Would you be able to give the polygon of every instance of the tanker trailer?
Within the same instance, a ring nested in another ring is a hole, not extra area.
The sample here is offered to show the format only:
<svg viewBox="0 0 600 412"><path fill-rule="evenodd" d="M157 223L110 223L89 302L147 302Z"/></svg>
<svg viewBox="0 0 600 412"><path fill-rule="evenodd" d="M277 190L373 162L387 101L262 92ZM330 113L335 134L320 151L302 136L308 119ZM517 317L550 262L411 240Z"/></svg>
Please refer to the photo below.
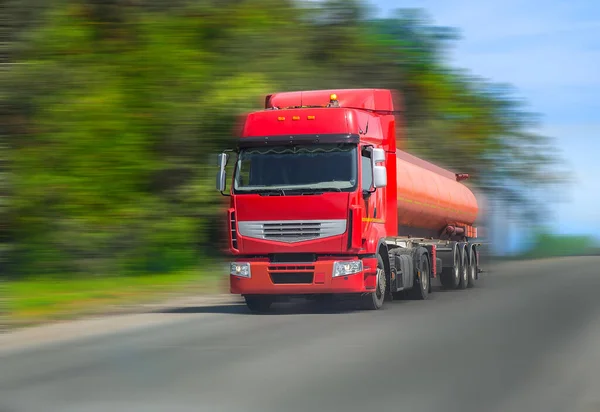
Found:
<svg viewBox="0 0 600 412"><path fill-rule="evenodd" d="M478 243L471 241L477 237L477 230L473 225L477 219L479 209L477 199L471 190L462 183L469 176L462 174L456 174L401 150L396 150L396 171L398 235L394 240L394 244L402 247L390 248L390 266L398 273L403 261L413 261L407 257L417 248L424 247L436 258L431 260L433 276L440 275L441 284L447 288L465 288L473 286L481 271L479 265ZM406 279L397 279L397 274L392 274L392 288L399 290L413 288L410 277L412 271L409 267L404 270ZM414 289L412 293L420 296L424 292ZM427 293L432 289L429 284Z"/></svg>

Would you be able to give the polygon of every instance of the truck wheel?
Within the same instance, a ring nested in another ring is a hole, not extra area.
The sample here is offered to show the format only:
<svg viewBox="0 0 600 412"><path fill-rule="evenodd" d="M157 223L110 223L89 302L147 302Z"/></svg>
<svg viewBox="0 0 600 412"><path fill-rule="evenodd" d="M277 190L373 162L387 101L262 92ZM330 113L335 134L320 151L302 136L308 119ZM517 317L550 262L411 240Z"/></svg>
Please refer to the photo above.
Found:
<svg viewBox="0 0 600 412"><path fill-rule="evenodd" d="M420 248L417 253L417 259L415 269L415 277L413 287L408 292L409 298L416 300L424 300L428 298L431 275L430 264L426 249Z"/></svg>
<svg viewBox="0 0 600 412"><path fill-rule="evenodd" d="M467 252L465 248L462 248L462 252L460 254L461 259L460 262L460 276L459 289L466 289L468 285L469 270L468 269Z"/></svg>
<svg viewBox="0 0 600 412"><path fill-rule="evenodd" d="M398 288L399 282L403 287L402 276L400 258L399 249L392 249L389 251L390 263L389 267L391 272L388 284L388 300L402 300L406 298L405 290L398 292L391 291Z"/></svg>
<svg viewBox="0 0 600 412"><path fill-rule="evenodd" d="M381 308L384 302L386 294L386 278L384 262L381 256L379 254L377 257L378 262L377 265L377 285L375 291L364 295L361 297L363 305L366 309L371 310L377 310Z"/></svg>
<svg viewBox="0 0 600 412"><path fill-rule="evenodd" d="M475 281L477 277L477 264L475 250L472 246L469 250L468 273L468 279L467 288L471 288L475 286Z"/></svg>
<svg viewBox="0 0 600 412"><path fill-rule="evenodd" d="M456 289L460 282L460 269L461 255L458 247L456 247L454 251L454 255L453 259L454 265L450 268L443 268L442 273L440 279L443 287L447 289Z"/></svg>
<svg viewBox="0 0 600 412"><path fill-rule="evenodd" d="M268 312L273 302L273 299L269 297L259 296L244 296L246 304L248 308L251 312L258 313L263 313Z"/></svg>

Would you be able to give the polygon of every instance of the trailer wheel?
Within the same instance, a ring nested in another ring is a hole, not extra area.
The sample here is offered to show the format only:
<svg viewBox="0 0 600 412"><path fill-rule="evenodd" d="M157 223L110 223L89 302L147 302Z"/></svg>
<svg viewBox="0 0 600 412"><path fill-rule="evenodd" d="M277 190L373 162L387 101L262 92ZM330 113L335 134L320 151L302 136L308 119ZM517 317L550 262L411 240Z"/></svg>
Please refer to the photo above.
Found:
<svg viewBox="0 0 600 412"><path fill-rule="evenodd" d="M459 289L466 289L468 285L469 272L467 252L466 248L461 246L460 261L460 276Z"/></svg>
<svg viewBox="0 0 600 412"><path fill-rule="evenodd" d="M477 277L477 263L475 251L474 247L470 247L472 248L469 248L468 273L468 279L467 288L471 288L475 286L475 281Z"/></svg>
<svg viewBox="0 0 600 412"><path fill-rule="evenodd" d="M249 310L254 313L264 313L269 311L271 306L273 302L273 298L266 296L251 296L247 295L244 296L246 304Z"/></svg>
<svg viewBox="0 0 600 412"><path fill-rule="evenodd" d="M371 310L377 310L381 308L384 302L386 295L386 288L387 286L385 268L384 262L382 257L378 253L377 258L377 285L375 291L361 296L362 303L366 309Z"/></svg>
<svg viewBox="0 0 600 412"><path fill-rule="evenodd" d="M431 267L426 248L419 248L416 253L415 272L414 277L415 275L413 286L408 292L409 298L416 300L424 300L428 298L429 292L429 288L431 277Z"/></svg>
<svg viewBox="0 0 600 412"><path fill-rule="evenodd" d="M442 273L440 277L441 282L443 287L447 289L457 289L459 285L460 281L460 269L461 255L458 247L455 247L453 254L453 266L448 268L448 267L442 269Z"/></svg>

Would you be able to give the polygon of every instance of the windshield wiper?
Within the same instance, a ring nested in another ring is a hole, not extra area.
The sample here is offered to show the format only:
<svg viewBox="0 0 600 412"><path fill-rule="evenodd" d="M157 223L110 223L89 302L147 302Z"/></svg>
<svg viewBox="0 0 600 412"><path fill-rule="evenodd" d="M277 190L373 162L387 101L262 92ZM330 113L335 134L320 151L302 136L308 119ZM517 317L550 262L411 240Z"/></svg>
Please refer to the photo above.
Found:
<svg viewBox="0 0 600 412"><path fill-rule="evenodd" d="M297 189L293 190L288 190L286 193L289 195L302 195L300 196L309 195L318 195L323 193L323 189Z"/></svg>
<svg viewBox="0 0 600 412"><path fill-rule="evenodd" d="M281 188L265 189L260 190L252 191L252 193L256 193L262 196L278 196L301 195L318 195L328 191L338 192L342 192L342 189L335 187L325 187L323 188L310 188L288 189L285 190Z"/></svg>
<svg viewBox="0 0 600 412"><path fill-rule="evenodd" d="M273 189L259 190L254 192L257 193L261 195L262 196L276 196L280 195L285 196L287 192L283 191L285 190L280 188L278 189Z"/></svg>
<svg viewBox="0 0 600 412"><path fill-rule="evenodd" d="M325 192L330 191L342 192L342 189L335 187L327 187L323 188L313 188L299 189L286 192L289 194L312 195L321 194Z"/></svg>

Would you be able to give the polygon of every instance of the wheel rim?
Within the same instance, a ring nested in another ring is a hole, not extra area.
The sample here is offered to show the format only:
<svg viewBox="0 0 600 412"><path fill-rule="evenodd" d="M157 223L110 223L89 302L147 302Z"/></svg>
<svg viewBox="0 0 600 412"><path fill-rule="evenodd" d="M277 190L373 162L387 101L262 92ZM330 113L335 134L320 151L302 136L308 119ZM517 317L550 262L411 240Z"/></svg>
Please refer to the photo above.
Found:
<svg viewBox="0 0 600 412"><path fill-rule="evenodd" d="M376 290L376 295L379 299L380 298L384 295L386 286L385 272L384 269L378 267L377 270L377 280L378 286Z"/></svg>
<svg viewBox="0 0 600 412"><path fill-rule="evenodd" d="M455 280L457 283L460 279L460 274L459 261L460 263L459 257L458 259L455 253L455 257L454 274Z"/></svg>
<svg viewBox="0 0 600 412"><path fill-rule="evenodd" d="M427 262L425 262L423 263L424 269L421 273L421 285L424 291L426 291L428 287L428 276L429 270Z"/></svg>

